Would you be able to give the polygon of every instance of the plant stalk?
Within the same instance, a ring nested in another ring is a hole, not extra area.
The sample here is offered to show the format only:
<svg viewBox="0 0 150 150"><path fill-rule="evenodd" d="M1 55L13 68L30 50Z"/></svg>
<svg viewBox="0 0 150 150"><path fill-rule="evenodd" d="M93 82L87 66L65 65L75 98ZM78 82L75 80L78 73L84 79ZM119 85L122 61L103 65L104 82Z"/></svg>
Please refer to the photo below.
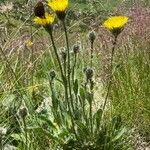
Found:
<svg viewBox="0 0 150 150"><path fill-rule="evenodd" d="M25 118L23 120L24 129L25 137L25 150L28 150L28 139L27 128Z"/></svg>
<svg viewBox="0 0 150 150"><path fill-rule="evenodd" d="M76 138L77 138L77 134L76 134L74 122L73 117L71 110L70 103L69 104L68 90L68 84L66 76L64 76L63 71L63 70L60 59L58 54L57 49L55 45L54 40L52 33L52 31L49 31L50 37L51 37L52 45L54 49L55 54L58 62L60 71L61 71L61 75L63 82L65 90L65 99L67 103L69 111L69 113L70 115L73 128Z"/></svg>
<svg viewBox="0 0 150 150"><path fill-rule="evenodd" d="M91 49L90 47L91 54L90 63L91 69L93 66L93 40L91 43Z"/></svg>
<svg viewBox="0 0 150 150"><path fill-rule="evenodd" d="M111 60L110 64L111 62L110 67L110 76L108 82L108 87L105 99L103 107L103 113L106 106L108 99L111 88L113 75L113 63L115 51L115 48L117 40L117 36L115 36L115 39L113 43L113 47L111 53Z"/></svg>
<svg viewBox="0 0 150 150"><path fill-rule="evenodd" d="M67 75L68 85L69 91L71 102L72 111L74 112L73 98L72 95L71 81L70 77L71 73L70 62L70 56L69 43L68 37L67 30L65 22L65 20L62 21L62 22L64 29L66 41L67 48L67 52L68 64L67 68L68 70L68 77Z"/></svg>

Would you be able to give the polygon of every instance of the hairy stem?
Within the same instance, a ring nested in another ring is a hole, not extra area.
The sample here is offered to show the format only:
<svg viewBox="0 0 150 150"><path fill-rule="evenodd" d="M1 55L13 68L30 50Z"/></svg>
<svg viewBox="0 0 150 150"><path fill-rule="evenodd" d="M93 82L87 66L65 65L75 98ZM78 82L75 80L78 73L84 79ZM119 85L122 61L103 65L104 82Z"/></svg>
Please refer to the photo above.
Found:
<svg viewBox="0 0 150 150"><path fill-rule="evenodd" d="M70 77L71 73L70 62L70 55L69 42L68 38L67 29L65 24L65 20L62 21L63 25L65 34L67 49L67 53L68 63L67 70L68 68L68 74L67 78L68 82L69 91L71 102L72 111L74 111L73 99L72 94L71 81Z"/></svg>
<svg viewBox="0 0 150 150"><path fill-rule="evenodd" d="M117 36L115 36L115 39L113 43L113 47L111 53L111 60L110 64L111 62L110 67L110 74L108 82L108 87L105 99L103 107L103 112L105 108L108 100L109 95L111 88L112 83L113 71L113 63L114 57L115 49L117 38Z"/></svg>

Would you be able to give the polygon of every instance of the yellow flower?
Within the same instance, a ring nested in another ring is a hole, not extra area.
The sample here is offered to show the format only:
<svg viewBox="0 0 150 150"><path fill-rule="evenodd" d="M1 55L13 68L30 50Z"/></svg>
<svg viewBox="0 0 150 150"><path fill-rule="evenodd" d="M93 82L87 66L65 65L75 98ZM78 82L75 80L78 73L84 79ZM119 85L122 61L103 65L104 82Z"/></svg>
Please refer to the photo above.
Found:
<svg viewBox="0 0 150 150"><path fill-rule="evenodd" d="M121 31L121 30L125 25L128 21L128 17L124 16L114 16L112 17L111 17L103 23L103 26L107 28L111 31L112 31L113 34L118 35Z"/></svg>
<svg viewBox="0 0 150 150"><path fill-rule="evenodd" d="M44 16L45 17L40 17L36 16L34 19L34 22L37 24L41 25L45 27L49 26L53 24L55 18L54 15L51 15L46 12Z"/></svg>
<svg viewBox="0 0 150 150"><path fill-rule="evenodd" d="M25 44L28 48L33 46L33 42L31 40L27 40L25 43Z"/></svg>
<svg viewBox="0 0 150 150"><path fill-rule="evenodd" d="M48 4L52 9L53 10L56 12L59 11L59 12L63 12L67 9L68 5L68 0L49 0Z"/></svg>
<svg viewBox="0 0 150 150"><path fill-rule="evenodd" d="M66 11L68 7L68 0L49 0L48 3L49 7L50 6L53 11L55 11L59 19L64 19L66 14Z"/></svg>

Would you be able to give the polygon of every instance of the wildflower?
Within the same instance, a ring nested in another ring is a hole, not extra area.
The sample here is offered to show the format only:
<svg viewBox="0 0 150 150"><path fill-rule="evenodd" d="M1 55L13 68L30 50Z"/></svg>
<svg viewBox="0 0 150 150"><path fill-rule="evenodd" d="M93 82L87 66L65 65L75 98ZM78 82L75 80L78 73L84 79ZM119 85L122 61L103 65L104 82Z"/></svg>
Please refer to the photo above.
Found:
<svg viewBox="0 0 150 150"><path fill-rule="evenodd" d="M55 11L57 15L60 20L64 20L64 19L66 15L66 11L68 7L68 0L49 0L48 4L51 8L54 12Z"/></svg>
<svg viewBox="0 0 150 150"><path fill-rule="evenodd" d="M33 42L31 40L27 40L25 43L25 46L28 47L28 48L33 46Z"/></svg>
<svg viewBox="0 0 150 150"><path fill-rule="evenodd" d="M53 23L55 18L54 15L50 15L49 13L45 12L43 3L42 2L38 2L38 3L35 7L34 11L36 18L35 16L34 21L35 23L40 25L46 28L52 27L51 26Z"/></svg>
<svg viewBox="0 0 150 150"><path fill-rule="evenodd" d="M116 37L119 33L120 34L121 31L125 25L128 21L128 17L124 16L113 16L115 17L111 17L103 23L103 26L110 30Z"/></svg>

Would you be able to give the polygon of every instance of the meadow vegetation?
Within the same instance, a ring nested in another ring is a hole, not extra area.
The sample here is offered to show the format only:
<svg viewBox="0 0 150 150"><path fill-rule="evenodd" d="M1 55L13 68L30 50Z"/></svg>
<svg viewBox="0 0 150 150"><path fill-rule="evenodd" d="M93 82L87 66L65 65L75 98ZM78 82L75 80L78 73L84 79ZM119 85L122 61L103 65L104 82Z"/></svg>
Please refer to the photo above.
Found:
<svg viewBox="0 0 150 150"><path fill-rule="evenodd" d="M17 0L14 2L1 0L0 5L0 109L0 150L150 150L150 4L149 0L90 0L69 0L69 5L67 0L44 0L39 2L35 0Z"/></svg>

